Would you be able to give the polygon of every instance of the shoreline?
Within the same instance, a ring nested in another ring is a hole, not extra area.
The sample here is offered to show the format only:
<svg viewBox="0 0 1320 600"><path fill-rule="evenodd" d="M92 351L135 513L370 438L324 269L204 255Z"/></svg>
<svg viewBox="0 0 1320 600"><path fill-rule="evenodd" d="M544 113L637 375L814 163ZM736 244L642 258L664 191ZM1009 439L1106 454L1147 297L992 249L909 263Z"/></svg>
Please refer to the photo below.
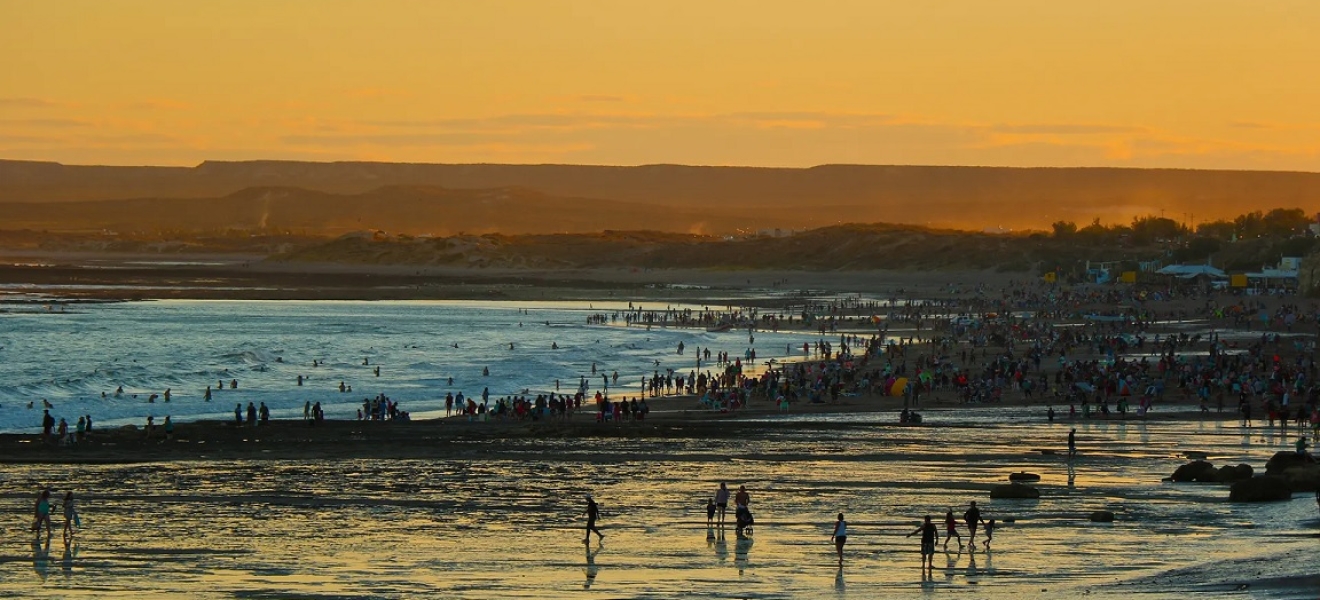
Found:
<svg viewBox="0 0 1320 600"><path fill-rule="evenodd" d="M585 301L573 294L580 291L586 300L611 303L696 302L713 296L713 289L737 294L752 305L777 307L790 313L792 304L811 302L811 296L772 292L778 286L807 285L829 298L868 293L878 298L954 301L952 306L916 307L917 322L910 321L903 305L850 306L845 303L835 313L821 312L840 319L827 331L822 324L819 337L823 340L856 335L865 338L878 332L861 314L888 314L883 327L888 340L912 342L904 352L873 355L871 368L892 360L906 364L925 355L955 361L958 348L967 348L962 335L952 348L936 348L930 341L949 335L950 326L938 315L964 311L975 315L986 311L1011 288L989 287L986 280L1004 277L986 273L968 274L968 280L951 273L907 273L888 281L872 272L792 273L769 272L745 273L679 270L605 270L553 272L446 268L382 267L248 262L246 257L214 257L217 266L134 266L131 257L114 257L108 261L114 268L89 267L90 255L63 256L59 267L0 266L0 284L12 277L41 275L49 282L70 278L84 282L89 273L106 281L134 282L150 275L153 281L178 283L180 277L212 277L217 273L248 273L281 285L310 286L324 296L337 296L339 288L316 287L354 275L367 278L347 287L364 291L356 299L391 300L396 292L412 299L420 288L401 288L387 294L373 293L382 282L439 281L438 277L451 278L455 285L444 299L462 299L463 291L497 284L518 293L498 293L498 301L527 300ZM547 421L456 423L454 419L417 419L408 423L341 421L326 422L323 427L303 428L300 420L275 421L270 430L256 429L264 437L269 430L282 436L261 442L265 445L253 454L302 454L287 447L309 437L290 433L313 431L311 438L322 438L327 430L342 435L365 435L359 430L379 425L408 431L403 441L385 440L392 452L430 452L424 446L460 442L464 440L531 439L544 435L589 437L606 434L591 429L595 417L577 416L571 424ZM1171 335L1208 329L1232 339L1264 333L1252 327L1232 327L1189 312L1204 310L1205 298L1189 297L1155 302L1142 311L1167 314L1172 319L1141 330L1145 335ZM653 411L645 423L624 423L622 429L638 436L653 435L656 428L679 425L693 429L707 422L729 423L724 414L698 408L696 395L647 397ZM1057 422L1068 421L1068 398L1056 395L1028 397L1020 390L1008 391L995 403L960 403L955 387L924 391L918 410L993 407L1038 407L1042 424L1046 405L1056 405ZM253 430L234 427L227 421L175 422L178 438L206 442L207 447L182 454L201 458L219 445L226 452L240 452ZM842 412L890 413L896 417L904 404L903 398L874 393L843 396L838 403L815 404L795 401L791 414ZM97 439L110 439L118 455L156 457L155 449L127 451L144 432L131 424L111 430L97 430ZM35 460L41 446L22 441L36 434L0 434L0 461ZM1030 318L1023 323L1056 326L1078 321L1099 332L1131 331L1124 323L1092 323L1058 314ZM1003 340L981 344L980 365L974 347L971 359L956 362L972 373L1009 349ZM1115 305L1113 298L1083 294L1078 297L1087 301L1055 306L1074 313ZM1174 382L1164 375L1170 392L1160 400L1161 405L1196 405L1191 395L1179 395ZM1094 348L1082 344L1069 350L1069 361L1097 361L1105 357ZM210 288L228 299L240 299L246 291L266 297L269 287ZM733 417L779 414L764 397ZM815 327L800 319L774 327L779 332L816 335ZM1057 376L1061 366L1047 356L1030 375ZM90 295L59 296L66 302L92 302L134 300ZM778 361L776 369L802 362L826 363L815 353ZM1208 419L1237 420L1235 405L1220 415L1214 401ZM744 374L752 377L771 367L764 361L744 364ZM1178 348L1178 355L1189 356L1205 351L1206 343ZM1276 342L1273 350L1289 359L1301 350ZM700 330L702 323L665 323L651 326ZM627 386L616 389L615 398L637 397L641 390ZM1259 297L1260 301L1281 306L1292 299ZM611 320L610 325L631 328L649 325ZM250 286L254 279L229 280L209 280ZM182 297L193 298L197 288L178 288ZM1116 414L1108 418L1096 416L1090 422L1120 421ZM1117 356L1134 358L1139 349L1130 348ZM582 408L594 416L589 393ZM1167 418L1157 411L1147 418L1158 421ZM708 362L706 369L720 369L719 363ZM102 288L101 292L123 293L115 288ZM1234 298L1212 294L1214 301ZM627 291L628 296L613 296L615 291ZM1237 352L1236 340L1226 352ZM445 432L442 436L428 435L432 430ZM723 311L714 301L714 314ZM1147 352L1160 352L1153 343ZM465 276L475 277L480 283L465 280ZM1314 336L1310 331L1293 335ZM576 278L561 279L567 272ZM175 443L174 448L193 448Z"/></svg>
<svg viewBox="0 0 1320 600"><path fill-rule="evenodd" d="M510 419L470 420L461 416L395 421L327 420L311 425L300 419L277 419L255 426L237 426L231 421L206 420L176 423L174 440L166 440L159 424L152 439L147 439L144 429L131 425L95 431L89 440L69 446L42 445L39 432L0 434L0 464L114 464L217 460L379 459L523 456L540 440L585 439L655 440L697 437L708 439L745 439L767 431L801 430L842 431L883 427L926 429L981 426L977 423L959 423L940 418L966 408L981 417L1003 408L1018 414L1028 408L1035 417L1025 422L1043 427L1136 425L1166 422L1238 423L1235 412L1200 414L1194 404L1166 402L1144 417L1099 417L1069 419L1063 408L1052 423L1046 419L1046 404L1018 399L997 403L963 404L947 400L924 402L916 410L928 416L920 425L899 423L902 397L883 396L855 397L834 404L795 403L787 413L767 406L767 400L758 400L748 408L727 412L699 408L696 396L671 396L647 400L654 409L644 420L596 423L594 410L583 407L569 419L517 420ZM834 415L887 415L893 418L845 420L811 418ZM479 445L515 441L526 445L511 449L490 448ZM1062 440L1043 440L1042 446L1057 446L1060 454L1067 449ZM1282 434L1280 429L1261 426L1252 430Z"/></svg>

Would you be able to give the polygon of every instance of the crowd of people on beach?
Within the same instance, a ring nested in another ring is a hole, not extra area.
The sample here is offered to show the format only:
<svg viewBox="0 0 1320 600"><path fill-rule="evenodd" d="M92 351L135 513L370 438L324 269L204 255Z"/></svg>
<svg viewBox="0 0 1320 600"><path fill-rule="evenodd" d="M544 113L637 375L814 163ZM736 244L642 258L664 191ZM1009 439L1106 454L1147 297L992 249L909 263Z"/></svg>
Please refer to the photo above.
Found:
<svg viewBox="0 0 1320 600"><path fill-rule="evenodd" d="M1263 419L1268 427L1298 432L1297 453L1307 453L1306 434L1320 442L1320 385L1315 355L1320 310L1315 306L1175 288L1155 292L1130 289L1078 290L1040 285L1016 285L994 294L985 288L947 298L883 302L848 299L809 302L779 315L752 309L734 312L642 309L588 317L592 323L652 327L729 327L754 329L808 328L821 336L816 341L785 349L785 359L756 369L751 347L741 356L712 348L678 346L676 354L696 357L692 370L656 368L626 393L618 386L619 374L597 373L596 365L569 390L506 394L447 392L444 417L471 422L555 422L572 420L583 411L601 427L645 422L657 397L691 396L691 408L726 413L753 407L783 411L803 403L822 404L890 398L904 424L921 423L910 416L924 402L949 401L955 406L996 406L1011 399L1044 404L1052 421L1056 405L1066 407L1068 419L1143 418L1172 400L1195 406L1207 417L1234 414L1247 429ZM941 534L946 552L952 540L970 552L990 549L997 523L984 517L974 500L958 519L951 507L941 518L928 514L908 536L920 536L921 569L931 573ZM741 540L756 529L750 493L743 485L735 492L722 483L706 503L708 535L722 535L730 502L735 533ZM54 406L43 400L42 441L62 446L84 442L94 434L91 414L80 416L75 426L50 414ZM400 422L411 420L398 401L383 394L364 399L357 413L359 421ZM243 427L267 427L272 415L264 402L235 403L233 425ZM838 512L829 535L840 565L857 530ZM52 537L51 490L42 489L35 504L32 531ZM587 494L585 539L603 539L600 504ZM66 541L78 530L78 516L71 491L63 502ZM306 402L302 418L311 426L326 420L320 402ZM144 438L157 440L154 418L148 416ZM238 390L238 380L217 381L217 390ZM163 439L173 440L173 422L166 414ZM1076 453L1075 429L1068 439L1069 457ZM172 391L166 388L162 401L171 402ZM1096 311L1095 305L1125 307Z"/></svg>
<svg viewBox="0 0 1320 600"><path fill-rule="evenodd" d="M763 407L785 411L798 403L828 404L850 397L901 397L906 423L924 399L951 400L963 404L993 404L1012 399L1045 404L1052 419L1056 405L1066 406L1069 419L1143 417L1171 395L1184 402L1198 401L1204 413L1222 414L1234 403L1245 427L1262 417L1282 428L1310 426L1311 436L1320 436L1314 330L1320 314L1317 306L1173 286L1164 289L1060 287L1052 284L1015 282L996 292L986 286L952 289L941 297L870 300L857 297L810 300L775 311L758 308L723 309L647 308L631 302L628 309L588 315L588 323L653 327L746 327L750 343L758 329L789 327L818 332L820 338L756 369L752 343L740 356L708 347L677 348L677 355L695 355L693 369L658 368L642 378L636 398L613 399L621 391L618 374L590 372L598 387L584 373L576 391L533 394L527 392L492 398L488 388L478 398L450 391L445 398L445 416L461 415L470 421L568 419L595 396L597 421L642 420L649 411L646 398L693 395L696 407L719 412L737 411L763 400ZM408 412L383 394L364 399L357 418L370 421L408 420ZM73 428L63 419L43 424L43 439L53 443L76 443L90 432L91 416L85 414ZM234 424L252 426L269 422L269 408L236 405ZM309 405L303 417L313 425L325 416ZM217 390L237 390L238 379L216 381ZM1241 331L1262 328L1257 338L1244 338ZM214 392L208 384L204 400ZM170 403L170 388L162 396Z"/></svg>

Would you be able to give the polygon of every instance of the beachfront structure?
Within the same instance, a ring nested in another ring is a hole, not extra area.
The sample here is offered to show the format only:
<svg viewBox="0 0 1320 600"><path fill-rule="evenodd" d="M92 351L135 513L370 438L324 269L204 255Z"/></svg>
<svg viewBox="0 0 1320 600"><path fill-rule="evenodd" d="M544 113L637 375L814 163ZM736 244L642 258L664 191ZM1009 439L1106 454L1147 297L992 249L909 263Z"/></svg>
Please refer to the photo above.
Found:
<svg viewBox="0 0 1320 600"><path fill-rule="evenodd" d="M1277 267L1271 268L1267 267L1257 272L1249 272L1245 275L1251 287L1269 289L1277 288L1298 289L1302 263L1302 259L1298 257L1283 257Z"/></svg>
<svg viewBox="0 0 1320 600"><path fill-rule="evenodd" d="M1227 275L1223 270L1207 265L1171 265L1155 270L1155 274L1170 276L1184 280L1205 279L1212 280L1227 279Z"/></svg>

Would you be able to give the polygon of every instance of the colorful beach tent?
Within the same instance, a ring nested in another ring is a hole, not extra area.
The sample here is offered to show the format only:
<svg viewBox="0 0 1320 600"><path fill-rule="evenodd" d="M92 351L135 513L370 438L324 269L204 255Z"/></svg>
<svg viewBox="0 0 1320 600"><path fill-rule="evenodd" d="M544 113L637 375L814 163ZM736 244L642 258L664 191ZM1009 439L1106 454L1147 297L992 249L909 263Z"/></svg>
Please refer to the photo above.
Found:
<svg viewBox="0 0 1320 600"><path fill-rule="evenodd" d="M908 383L908 379L904 377L896 378L888 393L892 396L901 396L903 393Z"/></svg>

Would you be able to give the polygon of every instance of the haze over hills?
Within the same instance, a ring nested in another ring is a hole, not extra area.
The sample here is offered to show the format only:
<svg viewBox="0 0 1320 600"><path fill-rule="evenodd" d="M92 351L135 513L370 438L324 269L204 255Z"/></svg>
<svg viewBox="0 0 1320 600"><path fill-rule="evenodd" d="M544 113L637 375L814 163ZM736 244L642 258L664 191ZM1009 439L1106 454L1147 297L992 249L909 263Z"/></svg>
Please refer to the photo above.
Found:
<svg viewBox="0 0 1320 600"><path fill-rule="evenodd" d="M326 233L372 228L411 233L483 232L538 233L632 229L717 233L778 228L799 229L847 222L885 222L968 229L1046 229L1055 221L1126 223L1136 216L1160 215L1191 224L1279 207L1303 207L1310 211L1320 204L1320 173L1099 168L1029 168L829 165L803 169L661 165L626 167L564 165L428 164L349 162L324 163L272 161L206 162L193 168L80 166L24 161L0 161L0 200L4 205L8 228L283 227Z"/></svg>
<svg viewBox="0 0 1320 600"><path fill-rule="evenodd" d="M524 188L454 189L417 185L395 185L375 189L359 194L337 194L290 187L252 187L218 198L169 198L31 203L15 202L0 203L0 214L5 215L3 228L45 231L184 232L191 231L258 230L324 236L371 229L413 235L576 233L590 233L615 229L648 229L660 231L732 231L740 222L741 212L726 208L672 207L606 200L552 196ZM791 214L776 212L756 220L759 225L771 227L800 228L822 224L819 219L794 218Z"/></svg>

